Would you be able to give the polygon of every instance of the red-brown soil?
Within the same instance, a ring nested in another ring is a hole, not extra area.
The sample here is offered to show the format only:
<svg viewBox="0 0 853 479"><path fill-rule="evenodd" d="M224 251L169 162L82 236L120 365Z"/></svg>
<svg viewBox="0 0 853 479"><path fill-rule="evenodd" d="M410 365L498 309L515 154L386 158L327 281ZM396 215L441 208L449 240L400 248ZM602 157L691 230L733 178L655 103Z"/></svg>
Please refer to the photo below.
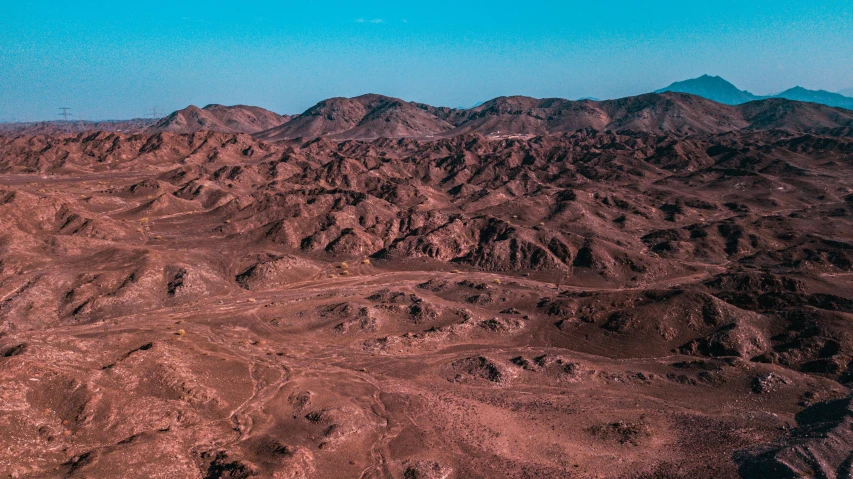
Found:
<svg viewBox="0 0 853 479"><path fill-rule="evenodd" d="M493 125L487 137L475 126L449 138L339 140L364 125L362 106L329 99L335 120L305 121L291 134L333 137L267 143L244 133L87 133L74 136L0 136L0 478L75 478L358 478L739 478L848 477L853 459L853 408L853 143L839 110L787 102L747 104L729 119L685 114L695 97L661 95L606 104L574 103L571 108L607 113L599 126L535 113L548 105L509 98L481 106L468 125ZM412 131L452 131L457 112L372 98L396 136Z"/></svg>

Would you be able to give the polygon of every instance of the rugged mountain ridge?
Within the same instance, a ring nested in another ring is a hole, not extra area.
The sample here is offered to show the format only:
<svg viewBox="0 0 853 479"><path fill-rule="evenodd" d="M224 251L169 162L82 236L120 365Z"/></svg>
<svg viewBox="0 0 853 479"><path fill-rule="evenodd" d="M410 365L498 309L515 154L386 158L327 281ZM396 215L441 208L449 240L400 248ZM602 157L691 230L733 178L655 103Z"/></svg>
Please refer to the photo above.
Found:
<svg viewBox="0 0 853 479"><path fill-rule="evenodd" d="M776 129L802 132L853 126L853 112L815 104L807 104L779 99L772 99L734 106L721 104L695 95L671 93L651 94L606 101L551 99L538 99L520 96L500 97L468 110L437 108L379 95L366 95L350 99L336 98L321 102L289 122L255 135L259 140L272 141L322 137L338 140L350 139L399 138L444 138L473 133L500 137L560 134L588 128L603 131L638 131L650 133L713 134L741 130L763 130Z"/></svg>
<svg viewBox="0 0 853 479"><path fill-rule="evenodd" d="M333 139L421 137L431 136L448 130L453 127L437 115L442 110L381 95L369 94L351 98L333 98L322 101L290 121L280 126L257 134L258 139L270 141L286 140L296 138L328 137Z"/></svg>
<svg viewBox="0 0 853 479"><path fill-rule="evenodd" d="M0 125L0 134L13 136L24 133L76 133L84 129L101 129L106 131L194 133L200 131L253 134L258 139L269 142L325 137L334 140L390 138L436 139L474 133L498 137L560 134L589 128L602 131L693 134L713 134L741 130L764 130L777 129L795 132L819 132L829 129L847 128L853 125L853 111L779 98L769 98L736 105L726 105L689 93L663 92L603 101L584 100L574 101L558 98L540 99L518 96L496 98L470 109L439 107L373 94L349 98L333 98L322 101L297 116L280 115L258 107L210 105L203 108L192 106L175 112L151 125L149 121L113 122L72 125L49 123L34 125ZM799 96L809 100L815 100L808 91Z"/></svg>

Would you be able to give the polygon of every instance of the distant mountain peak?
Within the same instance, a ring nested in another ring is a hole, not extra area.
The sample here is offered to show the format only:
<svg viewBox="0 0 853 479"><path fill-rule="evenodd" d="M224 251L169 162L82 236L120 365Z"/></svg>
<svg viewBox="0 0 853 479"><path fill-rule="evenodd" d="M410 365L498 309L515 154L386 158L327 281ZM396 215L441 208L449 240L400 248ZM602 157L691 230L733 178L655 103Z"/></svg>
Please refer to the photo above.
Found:
<svg viewBox="0 0 853 479"><path fill-rule="evenodd" d="M843 108L853 110L853 98L845 96L839 93L835 93L824 90L810 90L800 86L796 86L773 96L792 100L822 104L830 106Z"/></svg>
<svg viewBox="0 0 853 479"><path fill-rule="evenodd" d="M761 98L747 91L741 90L731 83L719 76L713 76L705 74L697 78L690 79L674 83L665 88L656 91L656 93L673 92L694 94L719 103L734 105L741 104Z"/></svg>
<svg viewBox="0 0 853 479"><path fill-rule="evenodd" d="M720 77L705 74L697 78L676 82L665 88L656 91L656 93L673 92L687 93L699 96L720 103L732 105L737 105L757 100L775 98L814 103L853 110L853 98L845 96L844 92L849 93L853 97L853 89L835 93L823 90L810 90L800 86L793 87L775 95L767 96L757 96L747 91L738 89L735 85Z"/></svg>
<svg viewBox="0 0 853 479"><path fill-rule="evenodd" d="M697 78L697 80L706 80L704 81L712 80L720 82L725 82L726 84L735 86L720 76L714 75L704 74Z"/></svg>
<svg viewBox="0 0 853 479"><path fill-rule="evenodd" d="M810 90L798 85L772 96L776 97L785 98L785 95L800 95L814 93L831 93L824 90Z"/></svg>

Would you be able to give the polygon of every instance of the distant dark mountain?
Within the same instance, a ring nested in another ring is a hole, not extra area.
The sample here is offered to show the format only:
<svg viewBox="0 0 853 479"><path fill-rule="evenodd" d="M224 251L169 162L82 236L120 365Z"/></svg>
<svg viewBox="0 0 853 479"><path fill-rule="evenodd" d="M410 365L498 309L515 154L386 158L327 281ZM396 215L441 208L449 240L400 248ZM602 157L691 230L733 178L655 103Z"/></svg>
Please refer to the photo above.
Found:
<svg viewBox="0 0 853 479"><path fill-rule="evenodd" d="M656 91L656 93L673 92L687 93L703 97L719 103L731 105L737 105L762 98L747 91L740 90L731 83L718 76L704 75L698 78L673 83L667 87Z"/></svg>
<svg viewBox="0 0 853 479"><path fill-rule="evenodd" d="M213 131L231 133L255 133L278 126L288 121L290 117L286 115L280 115L259 107L241 105L227 106L214 104L199 108L193 105L184 109L176 111L161 120L148 131L167 131L177 133L192 133L198 131Z"/></svg>
<svg viewBox="0 0 853 479"><path fill-rule="evenodd" d="M853 99L838 93L834 93L822 90L809 90L798 86L775 95L765 96L758 96L744 90L740 90L731 83L718 76L704 75L698 78L677 82L656 92L661 93L669 91L687 93L699 96L721 103L732 105L737 105L757 100L772 98L781 98L790 100L817 103L834 107L853 109ZM853 89L844 91L853 94Z"/></svg>
<svg viewBox="0 0 853 479"><path fill-rule="evenodd" d="M850 88L839 91L838 93L847 97L849 97L853 98L853 88Z"/></svg>
<svg viewBox="0 0 853 479"><path fill-rule="evenodd" d="M806 102L817 103L835 107L844 108L853 110L853 98L842 95L838 93L834 93L823 90L810 90L800 87L795 87L773 96L773 97Z"/></svg>

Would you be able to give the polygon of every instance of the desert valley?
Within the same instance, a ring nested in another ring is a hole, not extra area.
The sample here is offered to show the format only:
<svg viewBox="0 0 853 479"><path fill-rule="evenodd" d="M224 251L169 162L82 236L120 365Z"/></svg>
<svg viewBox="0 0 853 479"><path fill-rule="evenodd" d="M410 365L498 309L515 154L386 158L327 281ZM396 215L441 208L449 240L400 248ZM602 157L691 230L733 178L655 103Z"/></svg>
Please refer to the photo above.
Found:
<svg viewBox="0 0 853 479"><path fill-rule="evenodd" d="M853 110L771 97L731 106L686 93L666 92L605 101L500 97L470 109L437 107L376 95L324 100L299 115L281 115L253 106L188 107L163 118L121 122L0 124L0 477L21 478L556 478L848 478L853 462Z"/></svg>

